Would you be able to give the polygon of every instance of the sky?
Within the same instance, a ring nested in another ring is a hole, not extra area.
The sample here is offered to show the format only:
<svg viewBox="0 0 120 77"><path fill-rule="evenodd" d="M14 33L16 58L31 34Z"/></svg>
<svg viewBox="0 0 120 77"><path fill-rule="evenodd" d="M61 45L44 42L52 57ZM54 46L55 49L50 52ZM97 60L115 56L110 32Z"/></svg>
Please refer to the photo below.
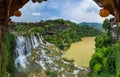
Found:
<svg viewBox="0 0 120 77"><path fill-rule="evenodd" d="M17 22L39 22L41 20L47 20L52 19L52 20L60 18L60 19L69 20L77 23L86 22L97 22L102 23L105 18L100 17L99 14L100 7L98 7L98 5L92 0L48 0L48 1L40 3L33 3L30 1L21 8L20 10L22 13L21 17L14 17L16 16L11 17L12 21Z"/></svg>

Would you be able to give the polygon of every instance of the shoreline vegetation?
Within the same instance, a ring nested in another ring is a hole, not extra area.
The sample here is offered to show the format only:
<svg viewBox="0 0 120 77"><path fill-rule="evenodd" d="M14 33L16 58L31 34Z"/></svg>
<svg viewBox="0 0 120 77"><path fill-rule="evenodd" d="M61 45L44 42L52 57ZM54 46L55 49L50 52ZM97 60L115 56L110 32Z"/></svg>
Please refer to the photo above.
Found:
<svg viewBox="0 0 120 77"><path fill-rule="evenodd" d="M90 63L90 67L91 73L90 77L120 77L120 56L119 58L120 54L120 41L115 39L116 38L113 38L111 30L112 30L110 23L108 19L105 19L103 23L103 28L104 28L106 33L104 33L104 35L97 37L96 36L95 43L96 41L95 45L96 49L95 48L95 53L93 54L91 59L89 63Z"/></svg>

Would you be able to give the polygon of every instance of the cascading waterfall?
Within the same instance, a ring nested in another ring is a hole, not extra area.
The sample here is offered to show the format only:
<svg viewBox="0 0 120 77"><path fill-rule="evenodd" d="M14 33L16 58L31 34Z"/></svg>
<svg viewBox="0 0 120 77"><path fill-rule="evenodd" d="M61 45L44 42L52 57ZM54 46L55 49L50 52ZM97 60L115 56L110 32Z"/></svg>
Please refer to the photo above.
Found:
<svg viewBox="0 0 120 77"><path fill-rule="evenodd" d="M37 47L38 47L39 44L43 44L41 37L42 36L31 35L31 36L26 38L26 37L19 35L18 35L16 39L16 44L15 51L16 55L15 64L16 68L18 68L20 66L25 68L27 66L25 65L29 63L27 59L27 57L31 55L31 50Z"/></svg>
<svg viewBox="0 0 120 77"><path fill-rule="evenodd" d="M19 64L23 67L25 67L26 60L25 53L25 38L21 36L17 36L16 43L16 47L15 52L16 50L15 54L16 52L16 57L17 57L15 61L15 66L18 67L19 65Z"/></svg>
<svg viewBox="0 0 120 77"><path fill-rule="evenodd" d="M34 48L38 46L39 44L37 37L35 35L31 35L32 47ZM40 37L40 39L41 39L41 38Z"/></svg>
<svg viewBox="0 0 120 77"><path fill-rule="evenodd" d="M48 43L44 44L43 41L43 39L41 35L39 34L35 35L30 35L29 37L25 37L20 35L17 36L16 41L15 54L16 52L15 64L16 68L22 67L23 69L27 69L26 67L30 65L32 61L33 62L39 64L39 66L43 69L41 70L47 71L45 70L49 71L47 70L52 71L56 71L61 72L61 75L58 75L58 77L68 77L65 75L74 75L74 77L77 77L78 73L79 75L80 70L85 70L84 68L82 69L78 67L76 66L78 65L74 65L72 68L72 69L75 69L71 72L67 72L72 70L68 70L71 69L71 63L72 62L68 62L63 59L62 60L62 55L58 55L60 54L63 53L56 50L51 50L50 51L50 47L52 49L53 46L53 49L57 48L56 47L55 45Z"/></svg>
<svg viewBox="0 0 120 77"><path fill-rule="evenodd" d="M43 37L39 35L41 34L38 34L38 35L39 39L39 43L43 45L44 45L43 41Z"/></svg>
<svg viewBox="0 0 120 77"><path fill-rule="evenodd" d="M26 49L26 54L29 54L31 51L32 47L30 41L29 37L28 39L27 37L25 44L25 49L26 47L25 51Z"/></svg>

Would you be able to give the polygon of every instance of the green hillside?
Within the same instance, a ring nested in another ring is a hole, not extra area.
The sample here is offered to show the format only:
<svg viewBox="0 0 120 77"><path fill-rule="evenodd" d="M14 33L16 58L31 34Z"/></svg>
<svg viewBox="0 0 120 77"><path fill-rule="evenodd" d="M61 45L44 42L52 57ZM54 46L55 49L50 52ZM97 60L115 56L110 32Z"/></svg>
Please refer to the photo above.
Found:
<svg viewBox="0 0 120 77"><path fill-rule="evenodd" d="M102 29L102 23L92 22L81 22L83 23L79 23L79 25L87 25L92 26L96 28Z"/></svg>
<svg viewBox="0 0 120 77"><path fill-rule="evenodd" d="M55 44L57 47L63 50L65 50L69 48L72 43L82 40L80 39L84 37L96 36L101 34L102 32L92 26L84 25L86 26L80 26L77 24L73 22L66 20L60 19L56 19L58 20L51 20L41 21L37 23L22 23L18 25L17 25L16 29L15 29L18 34L20 33L21 34L22 31L24 33L22 33L24 36L28 36L28 35L40 33L43 36L44 40L45 41Z"/></svg>

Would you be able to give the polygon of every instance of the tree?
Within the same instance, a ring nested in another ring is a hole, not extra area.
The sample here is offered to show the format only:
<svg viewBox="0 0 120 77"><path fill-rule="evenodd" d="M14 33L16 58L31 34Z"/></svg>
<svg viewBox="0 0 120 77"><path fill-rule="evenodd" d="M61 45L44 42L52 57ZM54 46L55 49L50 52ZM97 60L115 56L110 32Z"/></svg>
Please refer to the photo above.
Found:
<svg viewBox="0 0 120 77"><path fill-rule="evenodd" d="M105 30L105 31L109 31L111 28L111 27L110 23L108 19L105 19L102 26Z"/></svg>

